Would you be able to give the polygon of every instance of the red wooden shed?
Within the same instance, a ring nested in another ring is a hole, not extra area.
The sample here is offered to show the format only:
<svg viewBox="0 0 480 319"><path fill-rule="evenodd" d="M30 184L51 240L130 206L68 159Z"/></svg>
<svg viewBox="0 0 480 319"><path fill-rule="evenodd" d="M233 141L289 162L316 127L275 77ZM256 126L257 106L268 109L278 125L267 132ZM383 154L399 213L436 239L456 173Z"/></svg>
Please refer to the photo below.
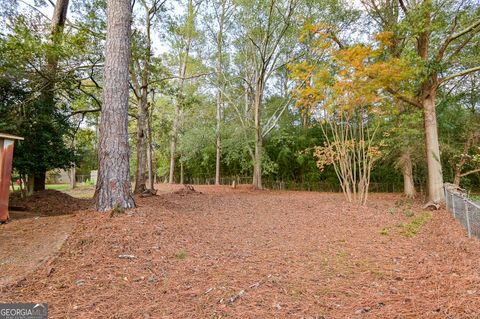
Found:
<svg viewBox="0 0 480 319"><path fill-rule="evenodd" d="M23 140L23 138L17 136L6 134L0 133L0 223L5 223L9 218L8 207L12 165L13 158L14 140Z"/></svg>

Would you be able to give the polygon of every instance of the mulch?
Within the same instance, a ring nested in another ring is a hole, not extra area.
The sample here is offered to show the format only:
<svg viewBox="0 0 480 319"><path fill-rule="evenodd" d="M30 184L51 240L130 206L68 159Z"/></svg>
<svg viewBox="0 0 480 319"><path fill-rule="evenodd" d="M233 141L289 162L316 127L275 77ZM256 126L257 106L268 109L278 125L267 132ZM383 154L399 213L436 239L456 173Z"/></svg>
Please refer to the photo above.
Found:
<svg viewBox="0 0 480 319"><path fill-rule="evenodd" d="M93 203L91 199L79 199L55 190L39 191L26 198L22 198L19 193L12 193L10 200L10 205L23 208L21 211L10 211L10 221L6 224L0 225L0 287L12 282L22 281L38 268L43 266L47 267L55 258L57 253L71 233L76 223L75 213L81 211L92 209Z"/></svg>
<svg viewBox="0 0 480 319"><path fill-rule="evenodd" d="M404 202L398 194L372 194L368 205L364 207L346 203L341 194L325 193L256 191L245 187L195 186L196 193L175 192L181 188L158 184L160 195L137 199L138 207L115 217L90 211L79 212L72 216L75 228L60 250L57 258L25 278L0 289L0 302L49 302L49 318L480 318L480 242L476 239L469 239L460 225L444 210L430 212L432 218L412 236L406 236L401 227L424 213L420 204Z"/></svg>
<svg viewBox="0 0 480 319"><path fill-rule="evenodd" d="M77 198L56 190L46 190L33 193L32 195L25 198L21 197L19 192L11 194L9 204L12 206L21 207L23 212L24 211L44 216L66 215L74 213L77 211L91 209L93 206L93 200L90 198Z"/></svg>

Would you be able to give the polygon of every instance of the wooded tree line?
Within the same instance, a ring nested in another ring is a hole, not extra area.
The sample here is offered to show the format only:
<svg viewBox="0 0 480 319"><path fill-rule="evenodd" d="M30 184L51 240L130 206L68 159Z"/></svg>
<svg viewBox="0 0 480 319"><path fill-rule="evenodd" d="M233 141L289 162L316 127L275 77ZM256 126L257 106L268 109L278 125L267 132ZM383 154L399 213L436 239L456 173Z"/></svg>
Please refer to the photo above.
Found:
<svg viewBox="0 0 480 319"><path fill-rule="evenodd" d="M357 3L338 0L181 0L177 1L159 0L59 0L55 1L1 0L0 69L0 130L24 136L25 140L16 149L14 168L28 183L32 190L45 189L45 173L50 169L76 167L78 173L99 167L96 197L99 210L135 206L130 191L130 176L134 177L134 192L141 193L153 188L154 176L172 183L183 183L194 177L212 177L217 185L223 176L253 176L253 186L262 188L262 178L287 181L312 182L328 181L339 185L350 201L366 202L370 181L402 184L406 196L414 196L419 187L427 190L429 202L441 202L443 198L443 181L450 181L468 188L479 186L480 154L479 90L480 6L477 1L447 0L440 1L362 0Z"/></svg>

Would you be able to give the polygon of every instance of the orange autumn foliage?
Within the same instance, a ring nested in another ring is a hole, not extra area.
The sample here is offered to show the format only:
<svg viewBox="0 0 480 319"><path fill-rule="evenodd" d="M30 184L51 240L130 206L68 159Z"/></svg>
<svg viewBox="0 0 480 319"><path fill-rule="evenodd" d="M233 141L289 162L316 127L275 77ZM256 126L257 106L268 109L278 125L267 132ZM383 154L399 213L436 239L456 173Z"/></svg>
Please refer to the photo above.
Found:
<svg viewBox="0 0 480 319"><path fill-rule="evenodd" d="M388 111L392 97L386 93L386 88L397 87L412 77L413 69L402 59L387 57L386 51L393 35L387 32L376 34L376 43L372 45L364 45L360 44L340 49L329 36L329 32L326 25L313 25L305 27L305 32L299 40L309 46L312 56L306 61L290 65L291 78L296 81L297 85L293 92L296 98L296 106L303 111L313 112L318 108L322 108L330 112L340 111L344 112L366 107L377 113Z"/></svg>

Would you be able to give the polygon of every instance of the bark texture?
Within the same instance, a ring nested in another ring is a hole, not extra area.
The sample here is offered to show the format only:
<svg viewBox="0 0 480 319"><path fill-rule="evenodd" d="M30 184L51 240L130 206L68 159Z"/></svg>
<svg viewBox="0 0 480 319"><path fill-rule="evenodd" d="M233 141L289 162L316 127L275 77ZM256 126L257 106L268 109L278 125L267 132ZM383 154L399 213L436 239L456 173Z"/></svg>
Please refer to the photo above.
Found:
<svg viewBox="0 0 480 319"><path fill-rule="evenodd" d="M152 135L152 131L151 127L152 119L153 106L155 105L154 98L153 96L152 99L152 103L148 109L149 111L147 123L148 129L148 149L147 153L148 175L148 181L149 189L154 192L154 183L153 162L153 154Z"/></svg>
<svg viewBox="0 0 480 319"><path fill-rule="evenodd" d="M70 175L70 187L71 189L75 189L76 185L76 167L74 164L69 171Z"/></svg>
<svg viewBox="0 0 480 319"><path fill-rule="evenodd" d="M254 161L253 186L257 189L262 189L262 166L261 168L262 160L262 146L263 142L262 131L262 125L261 121L262 111L263 85L263 81L258 85L254 99L255 117L254 115L255 129L255 140Z"/></svg>
<svg viewBox="0 0 480 319"><path fill-rule="evenodd" d="M440 154L436 113L436 99L437 89L439 85L438 80L438 74L434 72L423 81L421 88L420 102L423 113L425 136L425 143L427 163L428 179L428 202L439 203L444 202L443 179L442 168ZM417 39L417 55L428 64L429 58L430 33L424 30ZM427 30L431 22L430 12L426 12L424 20L424 29Z"/></svg>
<svg viewBox="0 0 480 319"><path fill-rule="evenodd" d="M169 183L171 184L175 183L175 170L177 151L176 152L177 146L178 132L179 128L180 114L180 107L178 101L175 106L175 110L173 123L171 135L170 148L170 156L169 179Z"/></svg>
<svg viewBox="0 0 480 319"><path fill-rule="evenodd" d="M148 100L149 92L151 61L152 52L151 49L151 33L152 19L160 8L160 1L158 0L153 2L151 6L147 6L147 4L143 3L145 11L146 47L144 53L140 55L137 61L132 61L131 65L132 81L135 94L137 98L137 104L138 108L137 115L137 164L135 178L135 184L134 193L143 193L146 189L147 176L151 180L151 141L149 121L149 105ZM153 190L153 185L150 181L150 189ZM134 72L137 68L137 74Z"/></svg>
<svg viewBox="0 0 480 319"><path fill-rule="evenodd" d="M129 70L132 10L130 0L107 0L107 36L105 58L103 104L100 121L99 168L95 194L96 210L105 211L115 208L134 208L135 204L131 191L129 165L128 122Z"/></svg>
<svg viewBox="0 0 480 319"><path fill-rule="evenodd" d="M399 162L399 166L401 167L403 177L404 185L404 194L407 198L411 198L415 197L416 193L413 177L413 167L412 162L411 155L409 151L405 151L400 158Z"/></svg>
<svg viewBox="0 0 480 319"><path fill-rule="evenodd" d="M59 30L61 32L65 24L66 20L67 12L68 10L69 0L57 0L55 5L54 12L53 14L51 23L52 27L52 31L55 35Z"/></svg>
<svg viewBox="0 0 480 319"><path fill-rule="evenodd" d="M440 156L440 149L439 145L437 124L435 100L436 91L432 90L431 94L422 100L424 118L425 140L428 175L428 198L430 202L439 203L444 200L442 167Z"/></svg>
<svg viewBox="0 0 480 319"><path fill-rule="evenodd" d="M146 189L146 183L148 164L148 156L147 152L148 142L148 117L147 90L142 88L140 97L138 100L137 125L137 164L135 178L135 184L134 193L143 193Z"/></svg>
<svg viewBox="0 0 480 319"><path fill-rule="evenodd" d="M223 78L222 80L223 72L223 61L222 57L223 53L223 43L224 39L223 32L225 23L226 5L226 0L221 2L221 13L219 19L219 31L217 35L217 83L218 87L217 92L217 98L216 121L216 162L215 169L215 185L220 185L221 171L221 127L222 121L223 99Z"/></svg>

